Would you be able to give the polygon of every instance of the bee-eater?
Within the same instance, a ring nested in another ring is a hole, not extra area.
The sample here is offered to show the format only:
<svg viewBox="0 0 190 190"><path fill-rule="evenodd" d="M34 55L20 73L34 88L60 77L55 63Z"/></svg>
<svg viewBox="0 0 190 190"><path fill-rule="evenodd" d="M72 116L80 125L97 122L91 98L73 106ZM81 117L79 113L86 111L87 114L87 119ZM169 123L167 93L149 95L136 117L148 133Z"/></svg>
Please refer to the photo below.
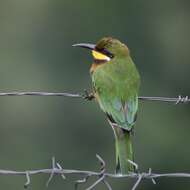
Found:
<svg viewBox="0 0 190 190"><path fill-rule="evenodd" d="M109 37L105 37L98 41L96 45L87 43L83 43L72 45L75 46L86 48L91 50L94 61L90 69L91 77L92 77L93 91L94 96L98 103L100 107L106 115L109 122L113 129L115 138L116 152L116 173L122 174L126 174L134 171L134 165L127 160L133 161L132 138L131 140L132 133L136 119L137 112L138 106L138 93L140 82L140 77L135 65L131 58L129 50L127 46L116 39Z"/></svg>

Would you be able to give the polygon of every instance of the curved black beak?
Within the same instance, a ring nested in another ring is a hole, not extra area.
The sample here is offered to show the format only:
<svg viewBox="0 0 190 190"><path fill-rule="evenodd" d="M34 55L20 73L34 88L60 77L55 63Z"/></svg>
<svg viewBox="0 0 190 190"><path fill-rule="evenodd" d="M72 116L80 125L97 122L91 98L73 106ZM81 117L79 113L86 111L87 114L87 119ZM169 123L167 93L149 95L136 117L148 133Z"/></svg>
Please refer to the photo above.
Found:
<svg viewBox="0 0 190 190"><path fill-rule="evenodd" d="M95 44L84 43L80 43L78 44L74 44L71 46L76 47L80 47L92 50L94 50L96 46Z"/></svg>

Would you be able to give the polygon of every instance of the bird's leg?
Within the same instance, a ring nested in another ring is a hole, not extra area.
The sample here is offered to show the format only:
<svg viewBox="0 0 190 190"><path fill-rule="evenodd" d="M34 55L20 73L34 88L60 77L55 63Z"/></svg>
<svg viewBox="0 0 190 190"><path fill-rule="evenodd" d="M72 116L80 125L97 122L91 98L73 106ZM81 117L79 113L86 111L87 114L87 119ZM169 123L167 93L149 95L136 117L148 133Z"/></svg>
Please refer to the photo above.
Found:
<svg viewBox="0 0 190 190"><path fill-rule="evenodd" d="M84 93L83 95L82 95L84 99L89 100L90 101L94 99L95 97L93 92L89 93L85 88Z"/></svg>

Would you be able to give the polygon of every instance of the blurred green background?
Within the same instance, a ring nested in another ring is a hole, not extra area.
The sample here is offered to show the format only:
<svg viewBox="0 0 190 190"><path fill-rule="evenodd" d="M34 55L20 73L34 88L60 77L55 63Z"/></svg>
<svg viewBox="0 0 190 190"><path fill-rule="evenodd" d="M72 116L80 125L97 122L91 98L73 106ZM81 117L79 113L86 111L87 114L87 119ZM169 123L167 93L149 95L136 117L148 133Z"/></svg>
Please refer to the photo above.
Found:
<svg viewBox="0 0 190 190"><path fill-rule="evenodd" d="M84 0L77 1L71 0L0 0L0 92L16 90L62 92L82 92L84 88L91 89L89 70L92 60L91 55L87 51L71 47L72 43L85 42L94 43L104 36L113 36L126 43L130 49L133 58L140 72L142 79L140 95L149 96L162 96L175 97L179 95L190 95L189 75L190 67L190 4L188 0L165 0L153 1L149 0L103 1L98 0L94 1ZM57 161L65 168L75 169L98 170L99 166L95 154L99 154L106 160L108 171L113 172L115 167L114 152L114 143L112 131L103 114L95 102L89 102L78 99L59 97L0 97L0 169L6 169L25 170L51 167L51 157L55 156ZM147 171L150 166L154 172L190 172L190 116L190 106L153 102L142 102L140 106L135 132L134 145L136 161L139 165L141 171ZM150 181L143 181L138 189L155 190L166 189L181 190L190 188L190 179L168 179L164 178L157 180L157 185L153 185ZM25 180L24 176L0 176L0 189L22 189ZM64 181L57 175L47 189L74 189L73 181L77 177L69 177ZM45 185L48 175L38 175L33 177L30 189L41 190L46 189ZM130 189L135 180L109 180L113 188L119 190ZM101 184L97 189L106 189Z"/></svg>

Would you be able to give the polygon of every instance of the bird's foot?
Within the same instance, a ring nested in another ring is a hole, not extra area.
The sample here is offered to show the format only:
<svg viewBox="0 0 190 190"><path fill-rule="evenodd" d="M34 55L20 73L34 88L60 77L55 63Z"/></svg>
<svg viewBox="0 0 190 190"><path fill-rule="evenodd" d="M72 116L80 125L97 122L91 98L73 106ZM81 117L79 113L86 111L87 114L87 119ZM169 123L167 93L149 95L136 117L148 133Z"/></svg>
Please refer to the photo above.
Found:
<svg viewBox="0 0 190 190"><path fill-rule="evenodd" d="M82 95L84 99L85 99L90 101L94 99L95 97L93 93L89 93L85 88L84 93L83 95Z"/></svg>

